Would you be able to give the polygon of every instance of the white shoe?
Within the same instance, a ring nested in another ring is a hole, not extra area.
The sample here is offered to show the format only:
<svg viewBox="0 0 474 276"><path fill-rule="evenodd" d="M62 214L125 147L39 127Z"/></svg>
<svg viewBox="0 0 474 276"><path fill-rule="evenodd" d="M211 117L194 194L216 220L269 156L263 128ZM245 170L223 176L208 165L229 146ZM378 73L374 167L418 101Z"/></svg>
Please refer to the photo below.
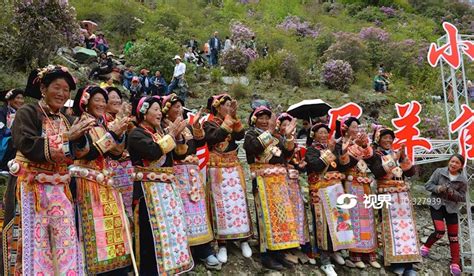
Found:
<svg viewBox="0 0 474 276"><path fill-rule="evenodd" d="M333 266L335 265L329 264L327 265L325 265L321 266L321 268L326 275L329 276L337 276L337 273L335 272Z"/></svg>
<svg viewBox="0 0 474 276"><path fill-rule="evenodd" d="M218 261L222 263L226 263L228 258L227 255L227 251L226 247L219 247L219 250L217 256Z"/></svg>
<svg viewBox="0 0 474 276"><path fill-rule="evenodd" d="M374 261L370 262L370 265L375 268L380 269L381 267L381 266L377 261Z"/></svg>
<svg viewBox="0 0 474 276"><path fill-rule="evenodd" d="M341 253L336 252L331 255L332 258L336 263L340 265L344 265L345 264L345 260L344 259L340 254Z"/></svg>
<svg viewBox="0 0 474 276"><path fill-rule="evenodd" d="M252 255L252 251L248 243L249 242L241 242L241 246L242 254L245 258L250 258Z"/></svg>
<svg viewBox="0 0 474 276"><path fill-rule="evenodd" d="M200 260L203 261L206 267L206 268L214 270L220 270L222 266L218 259L214 255L210 255L205 259Z"/></svg>
<svg viewBox="0 0 474 276"><path fill-rule="evenodd" d="M364 263L365 262L359 261L355 263L355 265L357 268L364 269L366 267Z"/></svg>

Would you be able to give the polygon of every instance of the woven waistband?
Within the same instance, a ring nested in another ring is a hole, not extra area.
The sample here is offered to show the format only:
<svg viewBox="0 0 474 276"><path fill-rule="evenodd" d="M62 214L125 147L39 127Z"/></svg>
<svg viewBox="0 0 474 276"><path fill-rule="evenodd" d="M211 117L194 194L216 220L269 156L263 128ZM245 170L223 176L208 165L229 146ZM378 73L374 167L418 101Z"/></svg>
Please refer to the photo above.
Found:
<svg viewBox="0 0 474 276"><path fill-rule="evenodd" d="M209 162L209 166L212 167L234 167L240 165L240 162L238 158L237 151L229 151L231 152L221 153L211 152L210 155Z"/></svg>

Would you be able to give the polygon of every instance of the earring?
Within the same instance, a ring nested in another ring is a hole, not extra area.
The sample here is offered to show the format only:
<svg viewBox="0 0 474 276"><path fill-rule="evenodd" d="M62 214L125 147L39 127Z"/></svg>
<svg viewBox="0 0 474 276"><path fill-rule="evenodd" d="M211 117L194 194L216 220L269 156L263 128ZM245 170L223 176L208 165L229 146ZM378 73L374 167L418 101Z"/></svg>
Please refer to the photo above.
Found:
<svg viewBox="0 0 474 276"><path fill-rule="evenodd" d="M43 99L45 96L45 94L40 95L42 96Z"/></svg>

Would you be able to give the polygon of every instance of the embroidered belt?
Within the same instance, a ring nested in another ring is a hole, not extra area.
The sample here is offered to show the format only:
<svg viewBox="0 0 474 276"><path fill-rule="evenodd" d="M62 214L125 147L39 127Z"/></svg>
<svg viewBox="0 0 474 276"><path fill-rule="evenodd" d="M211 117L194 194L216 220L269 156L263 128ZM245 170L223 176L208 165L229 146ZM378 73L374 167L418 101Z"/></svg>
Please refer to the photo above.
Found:
<svg viewBox="0 0 474 276"><path fill-rule="evenodd" d="M113 172L107 170L103 170L102 172L90 168L86 168L81 166L71 166L70 170L69 170L72 177L84 178L90 181L96 182L100 185L103 185L112 187L114 183L112 176L113 176Z"/></svg>
<svg viewBox="0 0 474 276"><path fill-rule="evenodd" d="M209 165L212 167L232 167L239 166L240 162L238 158L237 151L235 150L236 151L232 151L224 153L211 152L210 154Z"/></svg>
<svg viewBox="0 0 474 276"><path fill-rule="evenodd" d="M283 165L279 164L251 164L250 167L252 179L258 176L282 175L287 175L288 171L287 170Z"/></svg>
<svg viewBox="0 0 474 276"><path fill-rule="evenodd" d="M17 176L23 173L27 174L31 180L39 184L60 185L68 185L70 182L70 176L66 165L46 164L32 162L25 158L17 156L15 159L9 161L8 164L9 170L11 175Z"/></svg>
<svg viewBox="0 0 474 276"><path fill-rule="evenodd" d="M409 188L406 182L402 180L377 180L377 189L378 193L391 193L404 192L409 191Z"/></svg>
<svg viewBox="0 0 474 276"><path fill-rule="evenodd" d="M185 164L198 165L199 163L199 158L195 155L189 155L183 160L175 160L174 163L178 165L187 165Z"/></svg>
<svg viewBox="0 0 474 276"><path fill-rule="evenodd" d="M166 182L170 183L175 181L175 177L173 173L173 168L169 167L161 168L146 168L138 166L134 167L135 171L132 175L132 179L135 181L154 182Z"/></svg>
<svg viewBox="0 0 474 276"><path fill-rule="evenodd" d="M368 177L361 173L358 173L354 174L350 174L345 178L349 181L354 181L354 178L358 183L365 184L370 184L372 181L373 180L369 177Z"/></svg>

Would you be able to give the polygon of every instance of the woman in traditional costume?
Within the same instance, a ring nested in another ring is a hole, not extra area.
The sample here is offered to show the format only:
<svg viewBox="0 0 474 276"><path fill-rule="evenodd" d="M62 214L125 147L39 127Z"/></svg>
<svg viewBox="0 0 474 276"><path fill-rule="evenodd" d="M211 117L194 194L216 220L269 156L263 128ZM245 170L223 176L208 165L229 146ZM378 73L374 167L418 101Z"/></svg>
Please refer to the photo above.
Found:
<svg viewBox="0 0 474 276"><path fill-rule="evenodd" d="M459 227L458 218L458 214L461 204L466 201L466 194L468 182L467 178L463 173L463 169L465 162L464 157L459 154L455 154L450 157L447 167L437 168L425 186L426 190L431 192L431 196L428 200L431 215L434 225L434 232L428 238L425 244L421 246L420 250L423 257L428 257L432 246L440 239L444 236L447 228L451 257L450 271L453 276L461 276L460 247L458 236Z"/></svg>
<svg viewBox="0 0 474 276"><path fill-rule="evenodd" d="M346 154L339 156L336 155L334 139L329 140L329 127L323 123L318 123L311 128L310 135L307 140L307 144L308 148L305 156L311 200L316 245L321 253L322 270L328 275L337 275L330 260L331 256L340 266L346 263L337 251L352 248L355 243L352 222L351 222L349 210L340 208L337 203L337 199L344 191L342 184L345 176L338 171L338 165L349 163L349 156ZM347 144L344 144L342 150L346 150Z"/></svg>
<svg viewBox="0 0 474 276"><path fill-rule="evenodd" d="M227 263L227 256L226 241L233 240L241 240L240 244L243 256L249 258L253 255L247 240L252 234L251 221L247 202L245 176L237 154L238 147L236 141L244 139L245 131L241 122L237 117L237 102L225 93L220 95L213 96L208 99L207 108L214 117L207 121L203 125L205 133L205 137L210 153L208 180L211 199L211 210L213 218L213 224L216 238L219 244L219 251L217 255L218 260L222 263Z"/></svg>
<svg viewBox="0 0 474 276"><path fill-rule="evenodd" d="M309 229L307 216L303 194L302 195L299 177L300 177L300 173L305 171L306 162L304 160L304 152L303 148L295 144L295 148L293 153L287 161L288 173L288 186L291 202L293 207L295 222L297 226L297 230L298 238L302 252L306 254L306 255L301 256L301 252L296 252L296 256L303 262L309 262L312 264L317 264L313 257L310 239ZM278 132L279 139L285 139L286 128L291 124L293 117L287 113L283 113L278 116L276 124L276 129Z"/></svg>
<svg viewBox="0 0 474 276"><path fill-rule="evenodd" d="M131 176L133 173L133 168L128 151L125 148L121 157L117 160L113 158L107 158L107 167L114 172L113 173L114 187L121 193L126 212L131 221L133 217L132 203L133 199L133 180ZM105 118L107 124L115 124L125 117L130 116L129 108L129 104L123 102L122 95L118 88L109 86L110 87L105 88L108 94L108 102L107 102ZM129 122L128 129L125 135L127 136L129 131L134 127L133 123Z"/></svg>
<svg viewBox="0 0 474 276"><path fill-rule="evenodd" d="M370 265L376 268L382 268L376 259L377 239L375 220L375 216L373 208L364 204L365 198L371 194L370 184L372 180L367 174L367 165L363 158L368 158L372 156L373 152L372 148L368 145L368 138L366 134L360 133L359 129L360 121L354 117L350 117L341 122L337 121L336 139L338 139L336 146L336 151L339 156L348 153L350 158L349 164L339 166L339 171L346 175L344 186L346 193L356 196L356 205L349 209L356 243L354 247L349 249L350 260L359 268L365 268L364 260L368 261ZM349 143L346 152L342 152L343 143Z"/></svg>
<svg viewBox="0 0 474 276"><path fill-rule="evenodd" d="M80 117L79 121L87 121L91 119L95 121L93 128L86 134L87 142L85 146L85 152L74 161L74 165L70 167L70 173L73 178L72 185L75 189L79 215L78 222L84 249L87 270L87 274L97 274L110 272L116 275L127 275L127 268L131 263L131 242L127 227L128 223L120 192L115 189L112 173L106 162L108 158L119 159L122 155L125 145L125 134L129 118L123 118L108 125L104 117L108 98L107 91L97 86L89 86L78 90L74 102L73 108L76 115Z"/></svg>
<svg viewBox="0 0 474 276"><path fill-rule="evenodd" d="M129 133L128 148L134 169L134 217L137 259L140 275L160 275L181 273L192 269L193 261L189 247L186 229L186 223L183 204L179 194L178 185L173 169L173 154L177 149L176 144L184 144L184 140L180 141L181 133L186 126L186 122L179 118L168 126L168 134L164 133L161 127L162 112L159 98L154 96L141 98L136 108L136 114L138 126Z"/></svg>
<svg viewBox="0 0 474 276"><path fill-rule="evenodd" d="M177 177L178 188L184 207L187 229L188 241L195 256L204 261L207 267L214 268L220 268L220 263L216 257L213 249L210 243L214 238L210 218L207 207L206 188L198 166L199 159L196 155L196 149L205 145L204 131L199 121L200 117L200 112L193 119L191 126L186 127L181 134L180 140L184 140L183 144L178 145L175 151L173 168L176 179ZM164 117L163 126L166 128L178 118L183 118L183 110L184 102L175 94L173 93L162 98L162 112Z"/></svg>
<svg viewBox="0 0 474 276"><path fill-rule="evenodd" d="M20 89L13 89L6 91L0 97L7 103L2 107L0 109L0 169L3 171L8 171L8 167L7 162L15 158L16 150L13 146L13 141L11 138L11 128L17 111L24 103L24 96L25 92Z"/></svg>
<svg viewBox="0 0 474 276"><path fill-rule="evenodd" d="M384 246L384 264L391 267L396 275L417 275L413 268L413 263L422 262L418 237L416 229L415 216L412 204L412 200L409 188L409 183L404 179L413 175L415 171L412 162L406 157L403 145L400 151L393 151L392 146L395 136L393 131L384 127L379 127L374 132L373 138L374 148L374 155L365 161L376 178L377 184L378 199L382 196L389 200L391 204L386 204L389 206L382 206L382 243ZM394 227L398 231L393 231Z"/></svg>
<svg viewBox="0 0 474 276"><path fill-rule="evenodd" d="M245 136L244 147L252 175L252 181L257 214L262 265L270 269L281 270L285 267L292 268L293 264L286 259L282 250L295 248L299 247L299 242L295 217L287 182L288 172L286 166L286 159L292 155L295 146L293 133L296 126L296 119L292 121L285 131L284 137L277 139L275 131L275 119L270 110L264 106L260 106L251 113L249 120L250 129Z"/></svg>
<svg viewBox="0 0 474 276"><path fill-rule="evenodd" d="M74 156L79 156L78 144L85 140L84 133L91 128L93 121L89 120L73 123L72 118L58 112L70 96L70 92L76 88L75 80L65 67L51 66L30 73L26 90L29 96L42 99L39 102L25 105L17 111L12 129L13 144L18 150L15 159L9 162L11 176L9 180L5 197L6 206L5 221L2 238L3 275L84 275L81 247L76 230L74 208L69 187L70 179L68 165L72 164Z"/></svg>

